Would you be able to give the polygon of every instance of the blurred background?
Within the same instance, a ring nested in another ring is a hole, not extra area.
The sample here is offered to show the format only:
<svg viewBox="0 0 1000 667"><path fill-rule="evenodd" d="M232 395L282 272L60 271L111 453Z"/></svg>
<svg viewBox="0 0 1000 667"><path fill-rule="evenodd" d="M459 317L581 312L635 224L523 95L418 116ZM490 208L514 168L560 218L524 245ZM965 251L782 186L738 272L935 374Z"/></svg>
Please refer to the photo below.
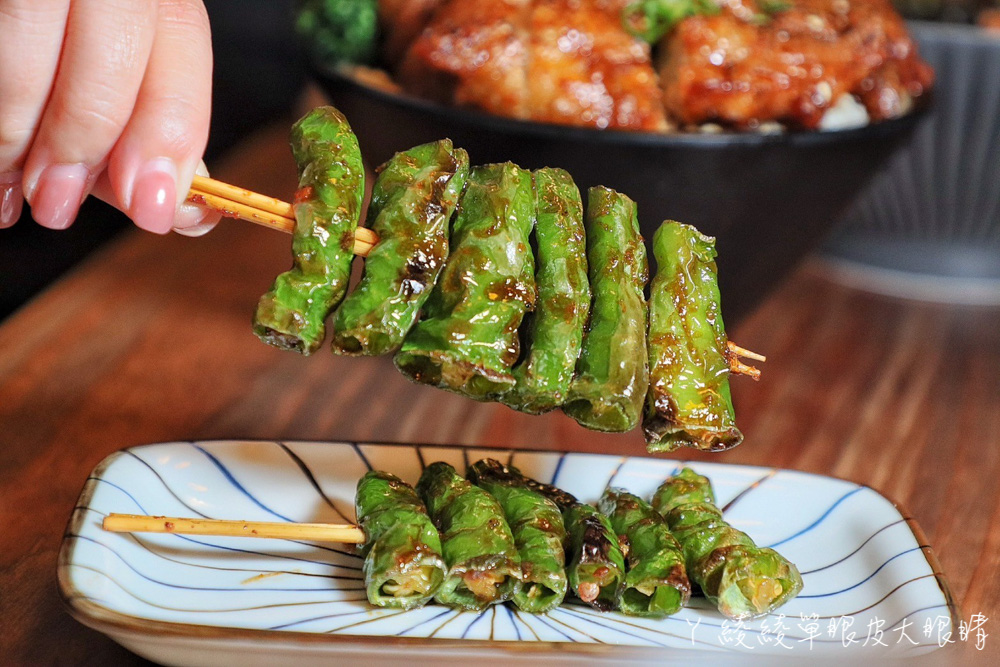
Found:
<svg viewBox="0 0 1000 667"><path fill-rule="evenodd" d="M995 206L1000 170L1000 0L894 0L906 18L921 20L912 26L922 53L938 72L933 115L923 120L910 147L900 152L842 219L823 248L835 275L858 286L908 297L1000 303L1000 207ZM296 45L293 23L293 0L205 0L212 24L215 50L215 84L212 126L206 161L210 165L249 133L273 123L290 123L308 79L305 60ZM63 273L130 226L125 216L92 198L85 203L78 220L68 231L54 232L32 224L27 207L19 223L0 236L0 320ZM928 189L947 187L947 196L929 204Z"/></svg>

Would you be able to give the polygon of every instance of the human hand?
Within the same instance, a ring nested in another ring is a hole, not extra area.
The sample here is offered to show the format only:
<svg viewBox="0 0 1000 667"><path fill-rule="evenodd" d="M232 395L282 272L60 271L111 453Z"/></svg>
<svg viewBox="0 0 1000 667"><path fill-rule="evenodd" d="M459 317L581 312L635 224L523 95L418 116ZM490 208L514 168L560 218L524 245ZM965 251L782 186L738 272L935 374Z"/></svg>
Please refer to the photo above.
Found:
<svg viewBox="0 0 1000 667"><path fill-rule="evenodd" d="M210 111L212 56L209 22L202 0L0 0L0 228L11 226L19 218L24 198L31 204L34 219L50 229L64 229L72 223L84 198L92 193L123 211L142 229L164 234L174 228L191 236L206 232L218 221L218 215L184 203L194 172L205 167L200 161L207 142Z"/></svg>

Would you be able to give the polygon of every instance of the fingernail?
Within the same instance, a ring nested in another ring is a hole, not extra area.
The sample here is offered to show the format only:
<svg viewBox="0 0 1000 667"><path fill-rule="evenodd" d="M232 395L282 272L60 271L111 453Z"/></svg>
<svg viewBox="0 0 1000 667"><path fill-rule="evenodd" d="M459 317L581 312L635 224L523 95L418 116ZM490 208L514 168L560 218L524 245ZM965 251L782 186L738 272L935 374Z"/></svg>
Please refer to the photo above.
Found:
<svg viewBox="0 0 1000 667"><path fill-rule="evenodd" d="M41 225L48 228L59 230L67 228L74 220L87 190L90 174L85 164L52 164L42 171L31 194L31 205L32 217Z"/></svg>
<svg viewBox="0 0 1000 667"><path fill-rule="evenodd" d="M168 158L157 158L148 162L137 171L129 201L129 215L138 227L154 233L164 234L170 231L173 226L176 210L176 186L177 172L173 161Z"/></svg>
<svg viewBox="0 0 1000 667"><path fill-rule="evenodd" d="M0 229L7 228L13 225L19 218L22 210L23 202L20 173L11 173L9 174L0 174Z"/></svg>
<svg viewBox="0 0 1000 667"><path fill-rule="evenodd" d="M180 206L174 221L174 231L182 235L192 237L202 236L215 227L221 216L217 213L189 203L185 203Z"/></svg>

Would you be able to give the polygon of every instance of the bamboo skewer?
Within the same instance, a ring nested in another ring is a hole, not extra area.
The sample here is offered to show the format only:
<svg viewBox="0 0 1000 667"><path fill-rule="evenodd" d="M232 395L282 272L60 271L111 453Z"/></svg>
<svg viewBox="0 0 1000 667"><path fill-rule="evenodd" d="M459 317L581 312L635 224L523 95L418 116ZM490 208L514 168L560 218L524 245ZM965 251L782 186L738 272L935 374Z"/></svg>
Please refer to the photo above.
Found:
<svg viewBox="0 0 1000 667"><path fill-rule="evenodd" d="M281 217L294 220L293 206L289 203L236 186L206 177L195 175L191 185L192 190L196 190L246 204L262 210L273 213Z"/></svg>
<svg viewBox="0 0 1000 667"><path fill-rule="evenodd" d="M237 218L288 233L294 232L295 222L293 207L290 203L213 179L195 175L186 201L221 212L226 217ZM762 374L759 369L743 363L739 356L759 361L765 361L766 357L728 341L727 348L730 370L733 374L746 375L757 381ZM354 254L365 257L379 240L377 234L368 228L358 227L355 233Z"/></svg>
<svg viewBox="0 0 1000 667"><path fill-rule="evenodd" d="M761 371L756 367L745 364L740 357L744 357L762 362L767 360L765 356L741 347L731 341L727 341L727 355L730 372L737 375L745 375L757 381L761 378Z"/></svg>
<svg viewBox="0 0 1000 667"><path fill-rule="evenodd" d="M365 542L365 535L360 527L348 524L297 523L242 521L137 515L111 513L103 519L102 529L112 532L146 532L220 536L302 540L307 541L349 543L359 544Z"/></svg>
<svg viewBox="0 0 1000 667"><path fill-rule="evenodd" d="M296 224L292 205L290 203L212 179L195 175L186 200L191 203L220 212L223 216L240 219L288 233L293 233ZM355 233L354 253L365 257L378 240L378 236L368 228L358 227Z"/></svg>
<svg viewBox="0 0 1000 667"><path fill-rule="evenodd" d="M728 349L732 354L763 362L766 362L766 356L743 348L730 341L727 344Z"/></svg>

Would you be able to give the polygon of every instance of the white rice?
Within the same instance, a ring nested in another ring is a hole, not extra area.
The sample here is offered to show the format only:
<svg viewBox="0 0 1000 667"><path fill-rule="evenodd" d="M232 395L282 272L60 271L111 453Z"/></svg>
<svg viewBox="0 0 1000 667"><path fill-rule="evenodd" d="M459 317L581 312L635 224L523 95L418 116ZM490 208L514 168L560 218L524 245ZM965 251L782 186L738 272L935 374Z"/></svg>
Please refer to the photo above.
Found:
<svg viewBox="0 0 1000 667"><path fill-rule="evenodd" d="M854 96L848 93L843 93L837 100L835 104L828 109L821 118L818 129L822 131L841 130L864 127L869 124L870 118L866 109Z"/></svg>

